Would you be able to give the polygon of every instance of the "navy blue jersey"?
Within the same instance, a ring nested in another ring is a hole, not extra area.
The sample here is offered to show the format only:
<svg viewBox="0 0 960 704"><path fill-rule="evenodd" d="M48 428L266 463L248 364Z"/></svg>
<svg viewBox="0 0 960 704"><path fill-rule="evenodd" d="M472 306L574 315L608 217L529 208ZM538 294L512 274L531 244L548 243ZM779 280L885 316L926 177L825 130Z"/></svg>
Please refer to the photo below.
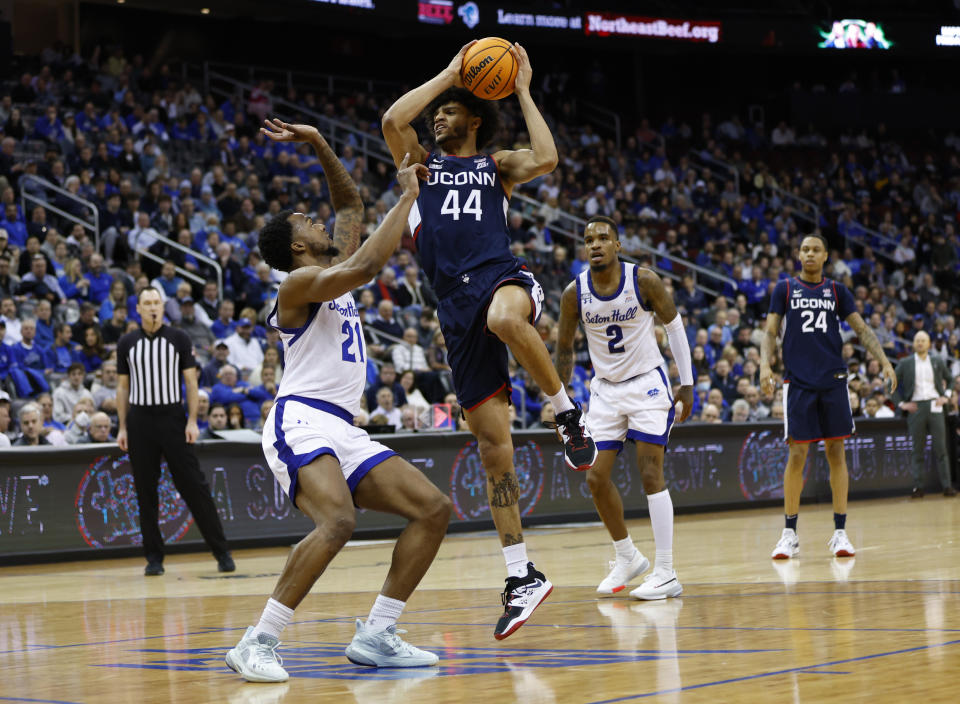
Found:
<svg viewBox="0 0 960 704"><path fill-rule="evenodd" d="M809 389L827 389L847 381L847 370L841 355L842 341L840 334L840 322L856 311L853 297L848 289L841 284L825 278L817 285L808 284L797 278L788 278L777 283L771 298L770 312L781 315L783 322L783 355L785 370L785 380Z"/></svg>
<svg viewBox="0 0 960 704"><path fill-rule="evenodd" d="M510 240L506 218L508 199L501 183L497 166L491 155L460 157L430 154L425 162L430 172L428 182L420 184L420 193L408 219L420 256L422 266L436 293L441 297L454 288L468 272L492 265L507 265L516 261L510 251Z"/></svg>

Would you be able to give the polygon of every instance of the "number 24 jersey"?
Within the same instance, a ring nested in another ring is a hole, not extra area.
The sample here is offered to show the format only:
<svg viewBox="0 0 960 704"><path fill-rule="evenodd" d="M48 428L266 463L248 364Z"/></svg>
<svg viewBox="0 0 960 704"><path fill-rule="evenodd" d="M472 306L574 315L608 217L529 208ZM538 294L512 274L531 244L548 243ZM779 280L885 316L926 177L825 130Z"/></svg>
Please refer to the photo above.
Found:
<svg viewBox="0 0 960 704"><path fill-rule="evenodd" d="M794 276L780 281L775 287L771 297L770 312L782 316L782 346L786 381L811 389L828 389L847 382L847 370L841 355L843 341L840 334L840 323L857 310L853 296L843 284L824 278L817 284L809 284Z"/></svg>

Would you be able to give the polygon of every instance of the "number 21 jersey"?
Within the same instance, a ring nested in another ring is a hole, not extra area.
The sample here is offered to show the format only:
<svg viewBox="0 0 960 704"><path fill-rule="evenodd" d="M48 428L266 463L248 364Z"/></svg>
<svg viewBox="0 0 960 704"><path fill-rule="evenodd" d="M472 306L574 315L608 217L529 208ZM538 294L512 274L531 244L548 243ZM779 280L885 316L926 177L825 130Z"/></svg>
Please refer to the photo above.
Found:
<svg viewBox="0 0 960 704"><path fill-rule="evenodd" d="M771 297L770 312L781 315L783 323L782 344L786 381L808 389L828 389L847 381L847 370L841 355L843 341L840 334L840 322L856 311L853 295L843 284L824 278L817 284L809 284L797 278L793 277L780 281L776 286Z"/></svg>
<svg viewBox="0 0 960 704"><path fill-rule="evenodd" d="M507 222L508 199L501 182L497 166L492 156L481 154L468 157L460 157L432 153L424 161L430 173L428 180L420 185L420 193L408 217L408 223L419 253L423 268L437 294L442 296L454 288L467 273L491 265L510 265L516 261L510 251L510 240Z"/></svg>

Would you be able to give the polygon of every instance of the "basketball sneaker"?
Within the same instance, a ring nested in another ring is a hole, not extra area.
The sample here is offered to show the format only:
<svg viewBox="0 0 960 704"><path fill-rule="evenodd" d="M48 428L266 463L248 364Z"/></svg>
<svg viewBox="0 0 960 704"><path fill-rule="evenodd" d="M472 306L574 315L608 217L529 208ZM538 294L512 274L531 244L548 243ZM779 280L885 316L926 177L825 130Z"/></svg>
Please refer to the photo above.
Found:
<svg viewBox="0 0 960 704"><path fill-rule="evenodd" d="M527 563L527 575L522 578L509 576L506 580L506 585L501 597L505 610L496 624L494 635L497 640L505 639L523 625L533 612L549 595L552 591L553 585L542 573L536 570L532 562Z"/></svg>
<svg viewBox="0 0 960 704"><path fill-rule="evenodd" d="M635 550L634 556L629 562L623 562L619 560L609 561L610 572L597 588L597 593L603 595L609 595L622 591L629 582L644 572L649 568L649 561L639 550Z"/></svg>
<svg viewBox="0 0 960 704"><path fill-rule="evenodd" d="M647 576L639 587L630 592L631 597L642 600L657 600L680 596L683 589L677 578L676 571L656 568Z"/></svg>
<svg viewBox="0 0 960 704"><path fill-rule="evenodd" d="M276 651L281 642L277 638L264 633L254 634L254 626L249 626L238 644L226 654L225 661L230 668L241 675L249 682L283 682L289 679L289 675L282 667L282 661Z"/></svg>
<svg viewBox="0 0 960 704"><path fill-rule="evenodd" d="M375 667L423 667L437 664L439 659L436 654L417 648L401 639L397 633L405 633L405 630L398 630L395 624L381 631L369 631L361 620L357 618L355 635L345 651L346 656L353 664Z"/></svg>
<svg viewBox="0 0 960 704"><path fill-rule="evenodd" d="M771 555L772 559L788 559L799 554L799 540L795 530L788 528L784 528L778 542Z"/></svg>
<svg viewBox="0 0 960 704"><path fill-rule="evenodd" d="M595 463L598 453L597 446L586 428L580 403L575 402L575 407L556 415L556 431L564 447L564 456L567 466L577 471L586 471Z"/></svg>
<svg viewBox="0 0 960 704"><path fill-rule="evenodd" d="M836 529L828 543L830 549L835 557L851 557L855 555L855 550L848 537L844 529Z"/></svg>

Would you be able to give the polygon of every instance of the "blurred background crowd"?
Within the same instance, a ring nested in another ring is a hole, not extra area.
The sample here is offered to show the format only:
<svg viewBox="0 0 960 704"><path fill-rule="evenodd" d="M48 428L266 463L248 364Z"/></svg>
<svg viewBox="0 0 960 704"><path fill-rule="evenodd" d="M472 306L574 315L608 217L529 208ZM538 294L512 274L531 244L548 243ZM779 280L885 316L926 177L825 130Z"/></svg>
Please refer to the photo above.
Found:
<svg viewBox="0 0 960 704"><path fill-rule="evenodd" d="M59 444L110 441L116 428L116 340L138 324L136 293L152 284L165 296L166 320L190 334L201 371L201 424L207 438L224 429L261 429L283 375L283 352L276 332L265 325L281 276L261 261L257 248L258 229L288 206L334 226L324 172L308 146L270 143L257 130L263 118L275 115L319 125L356 182L365 204L368 234L399 197L392 164L378 137L381 114L403 90L300 91L264 79L212 93L167 65L152 66L114 46L82 56L59 44L21 62L22 71L0 89L0 444ZM933 354L945 357L960 385L959 277L960 137L948 131L906 136L890 134L881 120L866 130L819 130L816 125L766 124L743 115L705 112L695 117L626 118L616 133L595 126L568 97L570 76L542 68L535 92L556 140L561 162L555 172L517 189L507 216L512 244L546 290L545 311L537 327L550 349L553 345L561 290L588 265L580 240L583 219L600 213L618 222L623 254L661 273L684 318L692 351L696 383L694 423L748 422L782 418L780 391L767 397L758 390L759 343L770 292L779 279L794 274L801 235L820 231L833 246L825 274L846 284L892 360L907 354L917 330L931 334ZM369 363L364 410L355 423L410 431L460 425L460 417L435 313L436 299L420 271L410 233L376 280L354 292L364 319ZM856 417L893 417L894 408L881 383L879 366L844 329L851 404ZM553 416L539 388L513 365L514 427L538 427ZM864 82L849 74L832 83L787 86L786 91L903 93L910 88L895 68ZM500 101L502 124L494 143L503 149L530 146L516 102ZM583 333L578 333L571 393L588 406L591 365ZM675 384L679 378L661 330L659 340Z"/></svg>

